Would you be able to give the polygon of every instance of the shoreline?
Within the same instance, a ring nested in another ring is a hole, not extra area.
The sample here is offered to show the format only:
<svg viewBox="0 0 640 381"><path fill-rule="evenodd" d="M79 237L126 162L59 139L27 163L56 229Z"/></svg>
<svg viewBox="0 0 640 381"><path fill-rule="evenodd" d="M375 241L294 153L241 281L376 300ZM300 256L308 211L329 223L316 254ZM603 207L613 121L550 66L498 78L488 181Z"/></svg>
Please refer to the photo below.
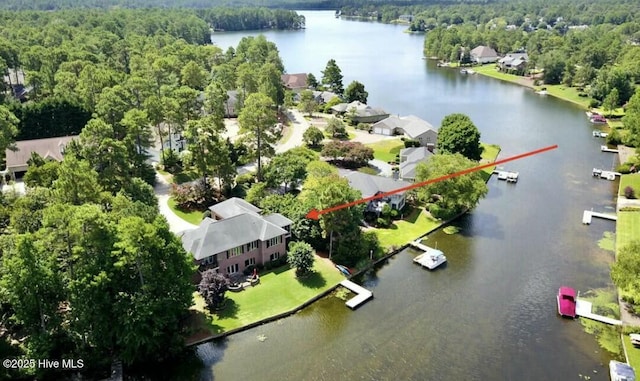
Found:
<svg viewBox="0 0 640 381"><path fill-rule="evenodd" d="M185 341L185 347L189 348L238 333L275 321L288 317L298 312L334 292L341 285L338 283L296 307L278 314L268 317L241 327L235 328L228 331L210 335L203 338L199 338L190 342ZM369 263L363 268L358 270L353 274L345 279L349 280L361 276L366 272L401 252L409 247L411 241L419 240L448 225L470 211L467 209L423 233L417 237L405 243L379 258ZM499 146L498 150L492 160L496 161L501 151ZM491 172L485 182L487 184L493 175Z"/></svg>

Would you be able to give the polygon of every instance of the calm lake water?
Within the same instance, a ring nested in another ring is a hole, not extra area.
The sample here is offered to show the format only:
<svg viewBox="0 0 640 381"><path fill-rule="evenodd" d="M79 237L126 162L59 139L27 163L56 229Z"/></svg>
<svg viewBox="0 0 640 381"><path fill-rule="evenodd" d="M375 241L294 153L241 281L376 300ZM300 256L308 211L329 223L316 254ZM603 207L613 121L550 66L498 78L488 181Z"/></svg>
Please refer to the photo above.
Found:
<svg viewBox="0 0 640 381"><path fill-rule="evenodd" d="M303 12L307 18L306 31L265 32L266 37L277 44L288 73L313 72L319 80L328 59L334 58L343 71L345 87L352 80L363 82L369 93L369 104L399 115L414 114L437 126L445 115L456 112L468 114L481 131L483 141L502 146L501 158L557 143L557 150L508 164L508 168L521 172L518 184L499 183L495 177L489 181L489 194L473 212L454 222L461 232L452 236L439 232L429 236L429 244L443 250L449 259L447 266L431 273L411 263L416 252L404 251L359 280L376 297L354 312L333 296L324 299L294 316L198 347L198 352L206 365L201 380L355 380L580 380L584 374L594 380L608 380L608 354L599 349L594 337L584 333L579 323L557 317L555 295L560 284L570 285L582 291L610 285L608 267L613 255L598 248L597 243L603 232L615 230L612 222L594 220L591 226L581 225L582 210L613 211L616 183L591 178L592 167L612 168L615 156L599 152L602 141L591 136L592 127L582 110L566 102L534 94L531 90L480 76L464 76L453 70L441 69L422 59L423 36L403 33L405 27L335 19L332 12ZM212 41L226 49L250 33L215 33Z"/></svg>

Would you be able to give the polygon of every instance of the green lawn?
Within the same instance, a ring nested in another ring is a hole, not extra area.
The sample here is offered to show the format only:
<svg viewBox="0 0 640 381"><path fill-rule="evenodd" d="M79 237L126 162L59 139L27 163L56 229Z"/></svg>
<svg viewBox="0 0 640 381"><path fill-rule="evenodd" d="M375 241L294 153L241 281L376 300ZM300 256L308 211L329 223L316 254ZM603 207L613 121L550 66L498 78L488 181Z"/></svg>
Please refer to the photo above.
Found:
<svg viewBox="0 0 640 381"><path fill-rule="evenodd" d="M389 249L393 246L401 246L416 239L431 230L441 225L442 221L437 220L422 208L416 208L403 220L394 221L390 228L370 228L377 236L381 246L385 249Z"/></svg>
<svg viewBox="0 0 640 381"><path fill-rule="evenodd" d="M226 292L226 308L212 315L205 311L203 299L196 293L195 303L191 309L205 315L206 319L201 319L201 322L207 322L206 326L200 328L215 334L224 332L250 324L291 310L336 285L345 278L329 261L316 257L313 275L300 280L295 277L295 271L287 266L260 274L260 283L256 286L247 288L240 292Z"/></svg>
<svg viewBox="0 0 640 381"><path fill-rule="evenodd" d="M636 197L640 197L640 173L631 174L623 175L621 177L619 189L620 195L624 195L624 190L626 186L631 186L634 190L636 194Z"/></svg>
<svg viewBox="0 0 640 381"><path fill-rule="evenodd" d="M499 71L494 64L485 65L472 68L476 73L490 77L513 83L521 84L524 77L516 75L506 73Z"/></svg>
<svg viewBox="0 0 640 381"><path fill-rule="evenodd" d="M399 154L400 150L404 148L404 143L399 139L395 139L391 140L385 140L374 143L368 144L366 145L374 150L374 158L386 162L392 162L396 160L396 155Z"/></svg>
<svg viewBox="0 0 640 381"><path fill-rule="evenodd" d="M617 214L618 217L616 225L616 249L618 250L626 245L633 240L637 239L637 234L640 230L640 211L619 211Z"/></svg>
<svg viewBox="0 0 640 381"><path fill-rule="evenodd" d="M204 211L182 212L184 211L179 210L176 206L175 200L171 196L168 201L168 205L171 210L179 217L188 222L197 225L199 225L202 220L202 218Z"/></svg>
<svg viewBox="0 0 640 381"><path fill-rule="evenodd" d="M574 87L569 87L562 85L543 85L537 88L538 90L543 87L545 87L548 94L561 99L577 104L581 106L586 109L590 107L589 106L591 99L590 97L579 97L580 92Z"/></svg>
<svg viewBox="0 0 640 381"><path fill-rule="evenodd" d="M637 348L632 345L630 338L628 334L623 334L623 340L626 351L628 358L629 364L635 369L640 371L640 348Z"/></svg>
<svg viewBox="0 0 640 381"><path fill-rule="evenodd" d="M619 119L614 119L616 120L609 120L607 121L610 128L620 129L624 127L624 126L623 122Z"/></svg>

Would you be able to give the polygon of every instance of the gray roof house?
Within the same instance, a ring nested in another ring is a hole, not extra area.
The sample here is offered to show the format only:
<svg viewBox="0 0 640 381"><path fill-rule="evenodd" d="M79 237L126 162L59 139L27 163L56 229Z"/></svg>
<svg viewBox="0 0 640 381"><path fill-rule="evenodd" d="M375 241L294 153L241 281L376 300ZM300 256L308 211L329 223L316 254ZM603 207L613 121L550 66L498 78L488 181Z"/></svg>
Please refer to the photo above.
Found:
<svg viewBox="0 0 640 381"><path fill-rule="evenodd" d="M344 114L350 116L355 123L375 123L388 117L389 113L379 108L374 108L358 101L354 101L350 103L341 103L331 107L332 112L338 114Z"/></svg>
<svg viewBox="0 0 640 381"><path fill-rule="evenodd" d="M416 172L416 168L419 163L428 161L433 154L427 147L414 147L402 149L400 152L399 176L402 180L409 181L415 181Z"/></svg>
<svg viewBox="0 0 640 381"><path fill-rule="evenodd" d="M201 271L212 268L218 272L228 276L241 273L246 267L263 265L286 255L286 239L290 237L290 226L292 221L280 214L275 213L265 216L259 214L261 210L253 205L241 199L232 198L209 208L213 218L205 218L196 229L185 232L182 237L183 247L192 254Z"/></svg>
<svg viewBox="0 0 640 381"><path fill-rule="evenodd" d="M77 138L77 136L66 136L60 137L17 141L15 145L16 150L6 149L6 167L5 172L14 177L16 172L23 172L27 170L28 166L28 162L33 152L37 153L46 160L51 160L62 161L65 147L69 142Z"/></svg>
<svg viewBox="0 0 640 381"><path fill-rule="evenodd" d="M361 172L339 169L339 175L348 180L351 187L361 192L363 197L366 198L407 186L411 185L411 183L404 181L391 178L366 174ZM368 202L366 210L372 212L380 212L385 203L389 204L393 209L400 210L405 206L405 192L400 192L377 199Z"/></svg>
<svg viewBox="0 0 640 381"><path fill-rule="evenodd" d="M372 125L372 131L377 134L386 135L391 136L389 135L403 134L412 139L419 141L422 146L427 146L433 149L436 147L438 133L435 128L428 122L414 115L410 115L405 117L391 116Z"/></svg>
<svg viewBox="0 0 640 381"><path fill-rule="evenodd" d="M513 71L518 71L520 72L524 70L529 59L527 53L509 53L504 57L498 60L498 64L502 70Z"/></svg>
<svg viewBox="0 0 640 381"><path fill-rule="evenodd" d="M484 46L480 45L470 51L470 56L472 61L476 63L482 64L487 63L494 62L498 61L499 57L496 51L492 47Z"/></svg>

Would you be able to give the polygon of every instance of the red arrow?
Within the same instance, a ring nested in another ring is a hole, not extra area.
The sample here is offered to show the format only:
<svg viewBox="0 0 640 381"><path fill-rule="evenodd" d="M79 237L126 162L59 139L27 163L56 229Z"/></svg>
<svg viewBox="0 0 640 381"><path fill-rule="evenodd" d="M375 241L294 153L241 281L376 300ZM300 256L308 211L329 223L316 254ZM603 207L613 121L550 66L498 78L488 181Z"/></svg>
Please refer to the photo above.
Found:
<svg viewBox="0 0 640 381"><path fill-rule="evenodd" d="M531 151L489 163L484 164L457 172L421 182L397 189L347 203L320 210L312 209L305 217L309 219L317 220L321 215L346 208L373 200L383 198L393 194L404 192L413 189L452 178L481 170L490 167L531 156L558 148L557 144Z"/></svg>

